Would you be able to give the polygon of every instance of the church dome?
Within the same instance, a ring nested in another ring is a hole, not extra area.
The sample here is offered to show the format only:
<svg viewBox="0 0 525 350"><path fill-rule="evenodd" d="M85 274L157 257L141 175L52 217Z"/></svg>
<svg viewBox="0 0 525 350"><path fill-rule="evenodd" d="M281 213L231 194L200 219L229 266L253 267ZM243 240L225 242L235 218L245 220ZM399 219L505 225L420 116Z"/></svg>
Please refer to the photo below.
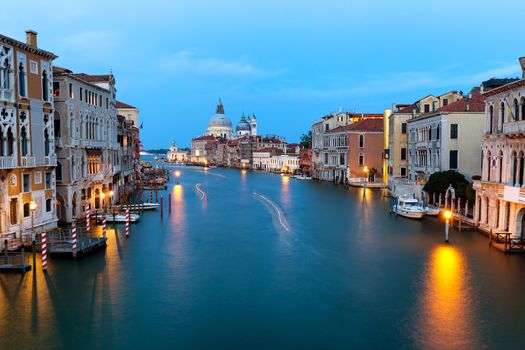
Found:
<svg viewBox="0 0 525 350"><path fill-rule="evenodd" d="M224 114L224 108L222 104L221 100L219 100L219 104L217 105L216 114L213 115L210 119L208 123L208 128L221 127L225 127L232 128L232 123L230 119L227 115Z"/></svg>
<svg viewBox="0 0 525 350"><path fill-rule="evenodd" d="M250 131L251 128L249 124L246 120L244 116L245 115L243 115L240 122L237 124L236 129L237 132L242 131Z"/></svg>

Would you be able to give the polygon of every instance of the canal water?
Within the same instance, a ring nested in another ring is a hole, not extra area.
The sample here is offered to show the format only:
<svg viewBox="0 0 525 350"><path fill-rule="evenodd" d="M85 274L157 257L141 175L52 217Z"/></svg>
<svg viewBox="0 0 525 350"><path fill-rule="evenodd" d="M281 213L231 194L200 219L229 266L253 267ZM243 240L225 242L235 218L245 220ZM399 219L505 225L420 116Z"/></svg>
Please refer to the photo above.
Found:
<svg viewBox="0 0 525 350"><path fill-rule="evenodd" d="M388 201L379 190L345 189L330 184L293 179L276 175L215 168L171 167L181 171L180 186L175 185L175 176L171 177L168 190L160 192L165 199L169 190L173 201L172 213L145 212L138 224L132 224L129 239L124 238L122 225L110 225L108 247L104 252L75 261L50 259L48 274L42 274L39 260L36 270L24 275L0 274L0 349L350 349L354 348L503 349L522 349L525 324L525 257L506 255L488 247L486 237L478 233L451 231L450 244L443 244L444 224L435 218L415 221L389 215ZM204 200L194 186L199 183L206 195Z"/></svg>

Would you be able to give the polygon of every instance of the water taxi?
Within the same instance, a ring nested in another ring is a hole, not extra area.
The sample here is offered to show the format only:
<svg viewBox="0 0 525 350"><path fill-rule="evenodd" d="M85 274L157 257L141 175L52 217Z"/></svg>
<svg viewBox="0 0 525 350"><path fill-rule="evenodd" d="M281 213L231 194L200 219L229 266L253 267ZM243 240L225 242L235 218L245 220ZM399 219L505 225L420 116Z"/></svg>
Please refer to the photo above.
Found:
<svg viewBox="0 0 525 350"><path fill-rule="evenodd" d="M421 219L426 213L425 209L420 204L418 200L413 198L399 197L396 204L393 209L394 213L409 218L417 219Z"/></svg>

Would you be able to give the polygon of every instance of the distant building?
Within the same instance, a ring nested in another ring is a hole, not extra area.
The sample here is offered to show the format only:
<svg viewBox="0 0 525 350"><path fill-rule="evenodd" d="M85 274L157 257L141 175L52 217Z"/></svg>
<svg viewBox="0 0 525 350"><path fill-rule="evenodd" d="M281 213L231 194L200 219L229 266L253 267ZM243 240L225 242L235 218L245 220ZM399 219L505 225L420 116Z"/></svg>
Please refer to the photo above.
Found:
<svg viewBox="0 0 525 350"><path fill-rule="evenodd" d="M367 118L346 127L348 134L348 180L359 178L367 178L371 181L378 179L382 180L383 142L383 118Z"/></svg>
<svg viewBox="0 0 525 350"><path fill-rule="evenodd" d="M245 116L243 112L243 114L239 123L237 124L236 129L236 137L252 136L256 136L257 134L257 123L255 115L251 116L253 117Z"/></svg>
<svg viewBox="0 0 525 350"><path fill-rule="evenodd" d="M167 153L167 160L168 162L179 163L186 163L189 159L189 152L185 150L179 150L174 141L168 152Z"/></svg>
<svg viewBox="0 0 525 350"><path fill-rule="evenodd" d="M191 157L190 158L191 162L195 163L210 164L215 164L217 146L219 142L220 138L211 135L207 135L192 139Z"/></svg>

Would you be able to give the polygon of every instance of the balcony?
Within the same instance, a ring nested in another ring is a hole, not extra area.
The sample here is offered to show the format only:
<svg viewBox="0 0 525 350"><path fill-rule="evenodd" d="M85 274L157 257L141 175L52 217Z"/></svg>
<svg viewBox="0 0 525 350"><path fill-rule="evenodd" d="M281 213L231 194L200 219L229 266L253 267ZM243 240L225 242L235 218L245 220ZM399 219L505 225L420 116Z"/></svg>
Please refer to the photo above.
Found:
<svg viewBox="0 0 525 350"><path fill-rule="evenodd" d="M12 89L4 89L0 88L0 100L3 101L14 102L14 90Z"/></svg>
<svg viewBox="0 0 525 350"><path fill-rule="evenodd" d="M21 159L21 166L24 167L35 167L35 157L33 156L22 156Z"/></svg>
<svg viewBox="0 0 525 350"><path fill-rule="evenodd" d="M57 166L57 160L56 155L51 155L49 156L45 156L45 165L48 166Z"/></svg>
<svg viewBox="0 0 525 350"><path fill-rule="evenodd" d="M525 133L525 121L516 121L518 122L506 123L503 126L503 132L507 134L512 133Z"/></svg>
<svg viewBox="0 0 525 350"><path fill-rule="evenodd" d="M16 158L13 156L1 156L0 159L0 169L2 169L13 168L17 166Z"/></svg>

